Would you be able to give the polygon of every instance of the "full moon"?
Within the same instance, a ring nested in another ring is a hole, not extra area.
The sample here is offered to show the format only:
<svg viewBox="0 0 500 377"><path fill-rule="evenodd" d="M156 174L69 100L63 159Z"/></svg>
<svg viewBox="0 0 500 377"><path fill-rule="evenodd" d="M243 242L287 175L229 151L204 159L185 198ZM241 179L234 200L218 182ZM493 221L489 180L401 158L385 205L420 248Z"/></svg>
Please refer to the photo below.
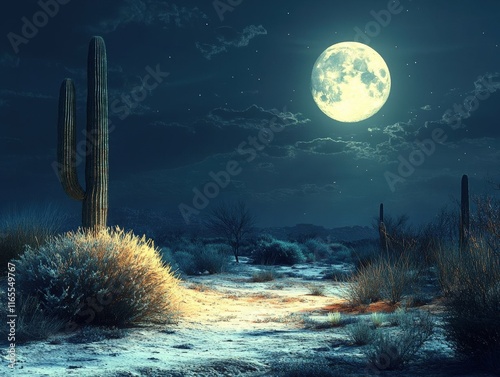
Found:
<svg viewBox="0 0 500 377"><path fill-rule="evenodd" d="M333 119L343 122L358 122L369 118L378 112L386 102L390 93L391 83L390 72L383 58L369 46L356 42L342 42L331 46L324 51L315 62L311 79L311 90L314 100L323 113Z"/></svg>

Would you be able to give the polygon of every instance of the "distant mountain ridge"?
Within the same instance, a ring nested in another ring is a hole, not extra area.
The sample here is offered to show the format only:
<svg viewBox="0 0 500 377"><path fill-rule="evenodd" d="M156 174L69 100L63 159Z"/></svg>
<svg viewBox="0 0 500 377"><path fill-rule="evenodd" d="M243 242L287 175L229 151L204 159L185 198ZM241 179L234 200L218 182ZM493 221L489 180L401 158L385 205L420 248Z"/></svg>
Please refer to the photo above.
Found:
<svg viewBox="0 0 500 377"><path fill-rule="evenodd" d="M298 224L294 226L259 228L259 233L268 233L279 239L283 239L304 240L310 238L318 238L332 242L351 242L360 240L378 238L378 233L373 228L366 226L348 226L328 229L322 226L311 224Z"/></svg>

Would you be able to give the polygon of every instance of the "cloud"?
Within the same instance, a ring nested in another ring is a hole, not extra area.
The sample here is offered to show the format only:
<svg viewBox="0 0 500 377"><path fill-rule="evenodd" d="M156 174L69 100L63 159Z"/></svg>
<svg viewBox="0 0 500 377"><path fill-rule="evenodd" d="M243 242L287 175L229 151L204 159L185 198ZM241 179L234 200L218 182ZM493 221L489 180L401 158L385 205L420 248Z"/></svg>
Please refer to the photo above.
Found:
<svg viewBox="0 0 500 377"><path fill-rule="evenodd" d="M319 138L309 141L299 141L294 145L299 149L319 154L332 154L341 153L345 151L347 146L346 142L338 140L334 140L330 138Z"/></svg>
<svg viewBox="0 0 500 377"><path fill-rule="evenodd" d="M220 28L217 38L217 43L215 44L196 42L195 44L197 49L201 52L204 57L209 60L214 56L227 51L231 48L239 48L248 46L252 39L260 35L267 35L267 30L261 25L257 26L252 25L245 27L241 33L237 32L230 28Z"/></svg>
<svg viewBox="0 0 500 377"><path fill-rule="evenodd" d="M448 124L455 124L458 116L461 120L470 118L471 114L480 106L482 101L489 98L491 94L499 90L500 90L500 73L496 72L497 73L487 73L477 78L473 83L474 89L468 92L460 94L460 98L459 103L454 103L453 106L446 110L441 119L441 123ZM465 128L463 124L455 128Z"/></svg>
<svg viewBox="0 0 500 377"><path fill-rule="evenodd" d="M46 99L53 99L56 97L48 95L47 95L40 93L31 92L27 92L8 90L0 90L0 97L23 97L27 98Z"/></svg>
<svg viewBox="0 0 500 377"><path fill-rule="evenodd" d="M125 4L121 7L115 15L100 21L98 25L90 26L89 30L94 33L110 33L120 28L132 23L142 24L150 26L155 25L163 27L168 27L173 25L178 28L182 28L191 25L193 21L200 19L208 19L207 15L197 7L190 8L169 3L165 1L151 0L125 0Z"/></svg>
<svg viewBox="0 0 500 377"><path fill-rule="evenodd" d="M432 110L432 106L430 105L426 105L422 107L421 106L421 110L427 111L431 111Z"/></svg>
<svg viewBox="0 0 500 377"><path fill-rule="evenodd" d="M311 120L303 117L301 113L292 113L287 111L285 106L282 111L276 109L266 110L254 104L243 110L237 110L225 108L218 108L211 110L207 117L212 123L218 127L233 127L235 126L246 129L260 129L263 127L269 127L271 123L278 127L282 126L286 127L294 125L307 123Z"/></svg>

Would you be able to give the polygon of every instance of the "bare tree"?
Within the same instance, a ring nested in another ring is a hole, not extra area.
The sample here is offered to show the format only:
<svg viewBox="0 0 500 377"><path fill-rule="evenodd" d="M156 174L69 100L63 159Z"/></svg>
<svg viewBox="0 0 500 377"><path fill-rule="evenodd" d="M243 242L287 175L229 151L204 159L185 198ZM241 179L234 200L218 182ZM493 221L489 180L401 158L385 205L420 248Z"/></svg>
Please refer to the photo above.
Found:
<svg viewBox="0 0 500 377"><path fill-rule="evenodd" d="M212 209L205 220L206 227L215 235L225 238L230 247L231 247L235 257L236 262L239 263L239 250L244 240L250 233L256 221L250 212L246 204L242 201L228 203L225 202Z"/></svg>

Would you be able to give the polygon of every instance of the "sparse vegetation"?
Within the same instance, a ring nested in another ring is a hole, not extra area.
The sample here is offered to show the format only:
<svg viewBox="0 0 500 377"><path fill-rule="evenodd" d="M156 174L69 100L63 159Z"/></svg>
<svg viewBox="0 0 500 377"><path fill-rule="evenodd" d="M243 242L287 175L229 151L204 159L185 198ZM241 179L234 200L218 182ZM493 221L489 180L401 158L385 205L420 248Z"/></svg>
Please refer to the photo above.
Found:
<svg viewBox="0 0 500 377"><path fill-rule="evenodd" d="M500 318L498 314L500 310L500 254L481 241L475 240L469 246L469 250L464 253L451 252L447 257L448 263L456 268L446 283L448 298L447 305L447 328L449 340L453 343L458 354L463 357L478 361L484 364L498 359L500 355ZM449 266L443 267L449 270Z"/></svg>
<svg viewBox="0 0 500 377"><path fill-rule="evenodd" d="M322 242L321 240L313 238L307 240L302 244L304 248L304 253L312 255L312 261L316 261L328 259L330 257L331 251L329 245Z"/></svg>
<svg viewBox="0 0 500 377"><path fill-rule="evenodd" d="M432 334L434 325L432 319L428 314L419 313L413 315L411 321L404 322L396 333L390 330L386 331L378 330L366 354L370 363L371 367L379 371L400 369L413 359L415 355Z"/></svg>
<svg viewBox="0 0 500 377"><path fill-rule="evenodd" d="M253 282L267 282L275 280L277 276L274 270L270 269L266 270L262 270L258 272L254 272L250 280Z"/></svg>
<svg viewBox="0 0 500 377"><path fill-rule="evenodd" d="M218 244L204 243L200 241L191 242L187 240L183 240L171 248L163 248L161 252L163 261L173 268L177 269L185 274L189 275L204 274L202 273L214 274L228 271L229 267L229 255L230 251L227 245L223 244Z"/></svg>
<svg viewBox="0 0 500 377"><path fill-rule="evenodd" d="M119 326L147 321L151 322L166 323L175 320L178 314L178 302L179 290L178 281L174 276L169 267L164 265L158 252L145 237L140 238L130 233L126 233L118 229L95 232L76 231L68 233L50 240L45 244L37 248L29 248L16 262L18 291L22 294L34 296L39 300L41 310L48 316L78 324ZM99 311L92 309L93 304L103 308Z"/></svg>
<svg viewBox="0 0 500 377"><path fill-rule="evenodd" d="M309 291L309 294L315 296L324 296L325 294L325 289L326 289L324 285L312 284L308 284L307 287Z"/></svg>
<svg viewBox="0 0 500 377"><path fill-rule="evenodd" d="M352 344L357 346L361 346L369 344L373 340L375 333L374 328L364 321L359 321L350 325L345 328L345 332L349 340Z"/></svg>
<svg viewBox="0 0 500 377"><path fill-rule="evenodd" d="M342 294L351 306L367 305L373 302L379 301L382 297L381 294L383 283L382 277L383 267L381 263L373 263L361 268L357 274L348 279L343 288Z"/></svg>
<svg viewBox="0 0 500 377"><path fill-rule="evenodd" d="M373 312L370 317L372 323L377 327L383 326L382 325L383 323L387 321L387 316L385 313L377 312Z"/></svg>
<svg viewBox="0 0 500 377"><path fill-rule="evenodd" d="M64 329L67 322L55 317L49 315L44 311L38 298L33 296L27 296L17 295L16 300L16 308L17 312L15 338L15 342L20 344L31 341L44 340ZM8 338L9 328L6 321L2 321L0 328L0 335L4 340ZM7 307L4 305L0 311L3 318L7 318ZM3 297L7 293L1 292Z"/></svg>
<svg viewBox="0 0 500 377"><path fill-rule="evenodd" d="M241 201L232 203L222 203L211 210L205 220L205 225L213 234L224 238L231 248L237 263L239 262L239 252L245 240L249 235L256 221L245 203Z"/></svg>
<svg viewBox="0 0 500 377"><path fill-rule="evenodd" d="M59 232L64 224L66 217L63 212L52 206L48 205L44 207L38 207L34 206L18 210L13 210L2 213L2 217L0 220L0 267L0 275L5 275L8 261L19 257L24 251L26 246L37 247L44 243L49 237L54 236Z"/></svg>
<svg viewBox="0 0 500 377"><path fill-rule="evenodd" d="M385 256L379 256L377 260L361 268L356 275L352 276L345 285L344 295L351 305L355 306L362 305L366 305L380 300L384 300L393 305L401 301L403 296L417 279L417 273L410 263L407 256L403 255L397 257Z"/></svg>
<svg viewBox="0 0 500 377"><path fill-rule="evenodd" d="M333 313L328 313L327 317L329 322L332 326L340 326L342 323L344 319L341 313L339 312L331 312Z"/></svg>
<svg viewBox="0 0 500 377"><path fill-rule="evenodd" d="M410 320L411 320L411 316L406 310L402 308L399 308L389 315L388 316L388 320L391 326L399 326L406 323Z"/></svg>
<svg viewBox="0 0 500 377"><path fill-rule="evenodd" d="M288 361L279 363L273 367L273 376L280 377L341 377L340 373L336 371L324 360L315 358L314 360Z"/></svg>
<svg viewBox="0 0 500 377"><path fill-rule="evenodd" d="M273 239L275 238L267 238L259 240L257 247L252 254L253 260L255 264L270 265L291 265L304 262L305 258L300 246L296 243Z"/></svg>

